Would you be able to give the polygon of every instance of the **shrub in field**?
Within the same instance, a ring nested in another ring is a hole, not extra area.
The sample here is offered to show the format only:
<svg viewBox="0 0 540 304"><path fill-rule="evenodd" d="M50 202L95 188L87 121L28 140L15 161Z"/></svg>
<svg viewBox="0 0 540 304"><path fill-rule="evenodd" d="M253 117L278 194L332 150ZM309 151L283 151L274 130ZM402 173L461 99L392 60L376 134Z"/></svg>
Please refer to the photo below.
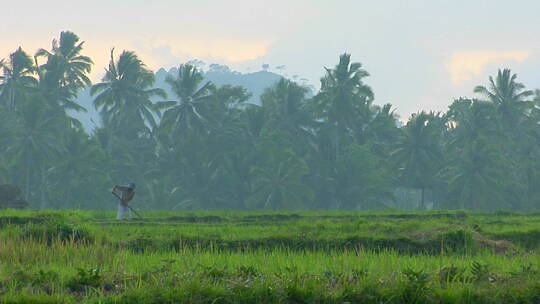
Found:
<svg viewBox="0 0 540 304"><path fill-rule="evenodd" d="M352 280L357 281L361 280L367 277L368 273L368 269L353 269L351 272L350 276Z"/></svg>
<svg viewBox="0 0 540 304"><path fill-rule="evenodd" d="M59 295L35 294L31 295L23 294L19 294L15 295L7 295L2 299L1 303L10 304L61 304L76 303L80 303L72 297L68 295Z"/></svg>
<svg viewBox="0 0 540 304"><path fill-rule="evenodd" d="M42 270L40 269L36 274L33 280L33 283L36 284L51 283L58 282L59 278L59 274L56 272L51 270L47 271Z"/></svg>
<svg viewBox="0 0 540 304"><path fill-rule="evenodd" d="M52 286L59 284L59 274L53 270L45 271L41 269L34 273L30 271L22 269L16 269L8 278L6 282L8 282L20 288L25 287L31 287L34 289L41 290L49 294L50 294L52 290ZM0 285L0 292L1 290L1 284Z"/></svg>
<svg viewBox="0 0 540 304"><path fill-rule="evenodd" d="M21 237L42 241L51 244L55 241L68 242L66 241L81 242L92 242L93 238L88 230L69 223L52 221L45 224L33 225L29 225L25 226Z"/></svg>
<svg viewBox="0 0 540 304"><path fill-rule="evenodd" d="M141 279L146 280L151 280L159 282L164 285L170 279L176 279L179 275L173 271L173 264L177 261L174 259L166 259L161 261L160 265L155 266L151 269L141 273Z"/></svg>
<svg viewBox="0 0 540 304"><path fill-rule="evenodd" d="M491 280L493 279L490 273L489 265L485 264L483 264L477 261L473 261L472 265L471 266L472 279L475 281L480 281Z"/></svg>
<svg viewBox="0 0 540 304"><path fill-rule="evenodd" d="M201 272L204 277L207 277L215 281L222 279L229 276L229 274L226 267L217 267L211 266L199 265L199 266L202 270Z"/></svg>
<svg viewBox="0 0 540 304"><path fill-rule="evenodd" d="M0 216L0 229L8 225L16 225L21 226L31 224L35 225L48 223L59 222L67 222L67 219L64 213L54 212L41 212L36 214L28 213L28 212L20 214L13 212L8 212L7 214L3 212L2 216Z"/></svg>
<svg viewBox="0 0 540 304"><path fill-rule="evenodd" d="M512 216L519 215L519 213L514 211L508 210L495 210L493 213L494 215L499 216Z"/></svg>
<svg viewBox="0 0 540 304"><path fill-rule="evenodd" d="M53 286L59 284L59 275L57 272L50 270L48 271L40 270L32 276L31 281L31 285L35 288L37 288L42 290L48 294L51 294Z"/></svg>
<svg viewBox="0 0 540 304"><path fill-rule="evenodd" d="M226 222L227 220L228 219L222 217L216 216L200 216L188 215L186 216L171 216L165 219L166 221L175 222L199 223L217 223Z"/></svg>
<svg viewBox="0 0 540 304"><path fill-rule="evenodd" d="M101 286L104 282L103 278L101 274L101 268L96 268L88 270L82 269L83 268L78 268L77 276L68 281L66 285L71 291L80 292L85 290L90 287L97 288Z"/></svg>
<svg viewBox="0 0 540 304"><path fill-rule="evenodd" d="M15 269L11 274L11 275L7 277L6 283L8 282L16 286L20 287L28 285L32 282L32 274L28 271L18 268L20 269Z"/></svg>
<svg viewBox="0 0 540 304"><path fill-rule="evenodd" d="M3 216L1 217L0 218L0 228L2 228L6 226L7 225L23 225L31 223L38 224L45 222L45 219L44 219L40 217L30 217L10 216Z"/></svg>
<svg viewBox="0 0 540 304"><path fill-rule="evenodd" d="M422 270L417 271L407 268L402 271L403 275L405 276L405 280L402 287L400 297L401 303L430 303L429 299L427 296L430 289L429 284L430 280L430 276Z"/></svg>
<svg viewBox="0 0 540 304"><path fill-rule="evenodd" d="M451 266L446 266L440 269L439 274L439 279L442 285L443 284L444 284L456 282L463 282L465 278L465 269L453 265Z"/></svg>
<svg viewBox="0 0 540 304"><path fill-rule="evenodd" d="M390 303L389 296L383 293L379 285L375 283L371 282L366 282L360 290L349 290L349 288L345 289L342 295L342 299L341 303Z"/></svg>
<svg viewBox="0 0 540 304"><path fill-rule="evenodd" d="M237 272L240 277L246 278L248 279L256 277L260 275L259 271L253 266L242 266L244 265L237 267Z"/></svg>
<svg viewBox="0 0 540 304"><path fill-rule="evenodd" d="M321 293L320 295L320 290L313 286L304 286L300 285L298 281L293 281L285 286L285 291L288 302L293 303L313 303L324 302L320 299Z"/></svg>
<svg viewBox="0 0 540 304"><path fill-rule="evenodd" d="M78 242L92 242L93 238L88 230L72 222L64 213L45 212L37 215L22 228L22 239L32 239L42 241L50 244L54 241L58 241L65 242L69 241Z"/></svg>
<svg viewBox="0 0 540 304"><path fill-rule="evenodd" d="M537 276L539 273L538 269L537 269L530 263L526 265L521 265L519 271L516 271L510 272L510 275L514 277L529 276Z"/></svg>
<svg viewBox="0 0 540 304"><path fill-rule="evenodd" d="M148 237L141 237L137 238L124 241L118 244L119 246L120 247L129 249L137 253L143 253L147 250L153 248L157 248L161 247L158 241L150 238Z"/></svg>
<svg viewBox="0 0 540 304"><path fill-rule="evenodd" d="M510 240L512 241L512 243L518 244L523 247L530 250L538 249L540 246L540 229L532 229L528 231L511 231L497 234L497 239Z"/></svg>
<svg viewBox="0 0 540 304"><path fill-rule="evenodd" d="M454 230L448 231L439 235L438 240L441 245L441 252L464 253L472 252L475 248L475 246L472 235L470 232L463 229Z"/></svg>

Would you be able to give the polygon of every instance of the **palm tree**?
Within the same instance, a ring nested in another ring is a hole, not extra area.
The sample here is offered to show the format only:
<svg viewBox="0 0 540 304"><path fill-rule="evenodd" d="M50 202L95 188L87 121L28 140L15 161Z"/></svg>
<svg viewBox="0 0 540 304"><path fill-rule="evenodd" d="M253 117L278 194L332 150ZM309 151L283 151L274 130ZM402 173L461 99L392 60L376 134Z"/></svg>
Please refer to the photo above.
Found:
<svg viewBox="0 0 540 304"><path fill-rule="evenodd" d="M338 63L334 69L325 68L327 73L321 80L321 90L314 100L317 106L315 106L324 119L333 126L335 134L335 144L336 157L339 158L340 152L340 140L347 131L352 125L357 116L363 114L359 112L368 109L373 99L373 93L370 87L363 83L363 78L369 76L368 72L362 69L361 63L351 63L349 54L342 54Z"/></svg>
<svg viewBox="0 0 540 304"><path fill-rule="evenodd" d="M440 136L441 134L440 125L437 124L437 120L441 119L441 115L430 113L421 112L413 115L407 124L403 129L402 138L397 144L397 148L393 153L397 161L401 166L399 170L402 179L405 185L414 187L421 190L421 194L420 209L425 209L425 189L429 187L433 184L435 177L439 170L442 162L442 154L440 142Z"/></svg>
<svg viewBox="0 0 540 304"><path fill-rule="evenodd" d="M106 181L108 180L103 166L99 166L102 161L104 155L103 151L96 142L91 140L85 132L80 130L72 129L67 132L62 144L64 148L58 160L54 162L54 166L52 170L52 176L56 182L55 184L60 201L65 208L73 207L75 202L84 196L91 197L94 190L90 185Z"/></svg>
<svg viewBox="0 0 540 304"><path fill-rule="evenodd" d="M283 151L273 155L262 165L253 167L251 171L255 180L253 184L253 191L251 196L248 200L248 204L252 206L275 210L280 209L288 209L301 208L305 202L312 200L314 196L311 190L302 180L309 170L305 163L291 151Z"/></svg>
<svg viewBox="0 0 540 304"><path fill-rule="evenodd" d="M498 124L496 107L493 103L479 100L461 98L456 100L450 105L446 115L449 122L450 131L450 135L448 139L448 147L454 149L460 149L472 142L479 140L481 137L490 139L492 141L498 141L502 140L498 136L497 128Z"/></svg>
<svg viewBox="0 0 540 304"><path fill-rule="evenodd" d="M515 129L522 121L528 109L532 104L526 99L534 94L532 90L524 90L525 86L521 83L516 82L517 74L512 74L510 69L504 69L503 71L499 70L495 79L491 75L489 78L489 88L482 86L475 87L474 92L482 95L489 101L495 104L503 124L506 132L516 131Z"/></svg>
<svg viewBox="0 0 540 304"><path fill-rule="evenodd" d="M15 52L11 53L7 62L3 60L0 63L0 69L4 72L0 77L0 104L4 104L9 109L14 110L16 107L16 102L21 102L27 94L37 87L37 81L33 75L35 71L32 60L28 54L26 53L19 47Z"/></svg>
<svg viewBox="0 0 540 304"><path fill-rule="evenodd" d="M475 210L488 209L507 208L511 206L507 205L503 205L505 201L504 198L503 190L506 185L503 181L508 180L508 168L504 169L509 162L496 147L492 145L490 140L480 136L478 139L468 144L458 153L453 161L448 168L447 176L449 180L449 190L453 199L454 197L459 208L469 208Z"/></svg>
<svg viewBox="0 0 540 304"><path fill-rule="evenodd" d="M307 88L301 86L290 80L283 78L273 86L267 89L261 96L262 106L269 110L269 124L274 128L288 133L295 139L303 143L303 147L307 146L307 140L312 137L312 121L311 117L306 109L306 101L305 96L308 92Z"/></svg>
<svg viewBox="0 0 540 304"><path fill-rule="evenodd" d="M63 116L45 103L25 103L16 113L16 123L13 125L12 136L7 147L6 153L14 155L18 158L24 169L26 194L27 201L32 194L32 184L38 184L41 191L41 208L45 207L45 202L46 172L50 166L47 161L59 154L62 147L59 135L66 128L64 116ZM31 180L37 173L38 179L34 181Z"/></svg>
<svg viewBox="0 0 540 304"><path fill-rule="evenodd" d="M393 199L392 191L394 179L392 173L388 170L389 166L384 163L382 157L374 153L369 145L363 145L353 144L345 148L343 157L337 167L335 183L338 191L336 191L339 207L342 209L378 209L384 206L384 203Z"/></svg>
<svg viewBox="0 0 540 304"><path fill-rule="evenodd" d="M536 89L533 101L533 105L523 121L520 129L522 132L517 142L519 153L510 154L518 161L513 162L516 166L518 177L515 185L519 187L515 190L520 194L515 197L522 197L521 201L526 203L525 208L537 208L540 201L540 191L537 186L540 181L540 94L540 90ZM523 186L523 190L518 188Z"/></svg>
<svg viewBox="0 0 540 304"><path fill-rule="evenodd" d="M185 201L190 201L192 204L205 209L219 207L216 193L218 192L223 163L217 158L220 153L219 149L212 149L207 136L203 136L195 130L188 130L177 138L178 142L173 148L177 153L173 156L176 156L168 166L173 170L172 174L179 177L176 186L183 189L186 196Z"/></svg>
<svg viewBox="0 0 540 304"><path fill-rule="evenodd" d="M0 183L3 184L7 184L11 182L10 179L10 172L8 168L7 162L3 156L0 156Z"/></svg>
<svg viewBox="0 0 540 304"><path fill-rule="evenodd" d="M101 113L105 124L111 123L116 130L125 128L129 130L135 128L135 131L145 127L147 122L154 129L157 125L155 116L160 116L159 107L152 102L151 98L155 96L165 98L166 94L164 90L157 88L152 88L155 80L154 75L137 56L134 52L128 51L123 51L116 62L113 48L110 55L110 62L105 75L100 83L93 85L90 92L92 96L97 95L94 101L94 105Z"/></svg>
<svg viewBox="0 0 540 304"><path fill-rule="evenodd" d="M540 89L536 89L534 92L534 95L533 100L535 104L536 107L538 108L540 105Z"/></svg>
<svg viewBox="0 0 540 304"><path fill-rule="evenodd" d="M170 75L166 78L166 82L170 85L174 94L179 100L160 103L165 107L169 108L164 114L161 124L166 129L173 130L176 132L196 128L200 130L204 129L210 114L210 104L214 87L212 83L208 81L203 84L204 76L197 68L189 64L183 64L178 69L178 75L175 77Z"/></svg>
<svg viewBox="0 0 540 304"><path fill-rule="evenodd" d="M14 177L11 170L17 164L16 161L13 161L14 155L10 155L9 150L10 145L12 144L13 134L16 128L16 123L15 118L12 111L6 110L6 107L0 104L0 184L4 184L11 183Z"/></svg>
<svg viewBox="0 0 540 304"><path fill-rule="evenodd" d="M500 137L499 127L500 123L496 103L472 99L461 98L454 101L446 114L449 128L449 136L447 137L446 148L449 152L449 162L441 174L448 181L449 201L456 204L460 208L484 209L496 207L502 200L502 187L506 185L501 184L501 164L509 162L504 157L500 147L504 139ZM510 180L510 171L507 180Z"/></svg>
<svg viewBox="0 0 540 304"><path fill-rule="evenodd" d="M356 120L355 123L354 128L356 140L359 144L373 143L378 152L382 153L386 150L388 150L391 145L399 139L398 116L393 108L391 104L386 104L381 107L377 106L372 106L368 113L369 115L365 118Z"/></svg>
<svg viewBox="0 0 540 304"><path fill-rule="evenodd" d="M61 32L59 40L53 39L51 51L40 49L36 54L36 65L39 67L38 71L45 95L50 103L54 105L60 104L64 109L68 109L78 111L86 111L85 108L75 103L73 99L77 96L78 91L90 85L91 81L88 77L93 63L90 58L81 54L83 48L84 42L79 42L79 37L72 32L68 31ZM37 64L37 59L44 56L47 60L45 64L41 65Z"/></svg>
<svg viewBox="0 0 540 304"><path fill-rule="evenodd" d="M0 105L0 155L5 156L10 145L13 134L17 127L15 118L11 111L6 110L6 106Z"/></svg>

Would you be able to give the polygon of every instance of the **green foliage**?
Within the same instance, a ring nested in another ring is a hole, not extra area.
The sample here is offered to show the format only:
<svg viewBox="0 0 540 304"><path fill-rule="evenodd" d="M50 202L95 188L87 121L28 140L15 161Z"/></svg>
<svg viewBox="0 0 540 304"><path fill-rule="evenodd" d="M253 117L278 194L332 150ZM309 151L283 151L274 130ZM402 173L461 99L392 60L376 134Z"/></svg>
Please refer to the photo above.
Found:
<svg viewBox="0 0 540 304"><path fill-rule="evenodd" d="M473 280L478 281L484 281L490 279L490 275L489 266L488 264L481 264L483 263L477 261L473 261L471 265L471 272Z"/></svg>
<svg viewBox="0 0 540 304"><path fill-rule="evenodd" d="M140 132L150 131L147 127L146 123L154 130L157 126L154 115L160 116L160 112L158 107L152 103L151 98L155 96L165 98L166 94L163 90L151 88L155 81L153 72L147 69L145 65L134 52L128 51L123 51L115 62L114 49L112 49L110 56L110 63L102 82L92 86L90 91L91 95L97 95L94 101L94 106L101 111L104 125L109 126L115 133L119 133L132 139Z"/></svg>
<svg viewBox="0 0 540 304"><path fill-rule="evenodd" d="M100 287L103 283L103 279L100 268L95 268L87 270L86 269L78 268L77 271L77 276L73 278L66 283L66 287L73 291L80 292L85 290L89 288L96 288Z"/></svg>
<svg viewBox="0 0 540 304"><path fill-rule="evenodd" d="M465 253L470 252L475 250L475 244L471 233L463 229L459 229L457 230L453 230L442 233L439 237L441 242L441 250L456 253Z"/></svg>
<svg viewBox="0 0 540 304"><path fill-rule="evenodd" d="M88 75L94 62L84 54L84 42L73 32L63 31L48 49L40 49L33 58L20 47L0 63L0 182L19 185L32 208L114 209L116 203L109 194L111 185L132 182L139 185L133 204L143 205L145 209L378 209L391 207L401 209L454 209L531 211L540 207L540 132L538 128L540 93L527 90L507 68L488 80L488 86L478 86L473 90L482 99L462 98L455 100L446 112L437 113L421 111L411 116L403 126L391 104L375 105L374 93L366 81L369 73L348 54L342 54L334 68L324 68L320 91L314 92L291 80L281 79L263 92L259 102L248 103L251 94L245 88L228 85L220 86L205 80L205 72L192 64L183 64L162 78L172 96L166 97L165 90L155 87L155 75L133 51L124 51L117 57L111 49L109 65L101 82L92 85ZM93 105L100 112L101 120L90 135L70 113L87 110L76 102L80 93L93 95ZM220 68L214 65L211 73L216 73Z"/></svg>
<svg viewBox="0 0 540 304"><path fill-rule="evenodd" d="M35 284L48 284L56 282L60 281L59 280L59 274L56 272L52 270L45 271L41 269L40 269L35 276L32 283Z"/></svg>
<svg viewBox="0 0 540 304"><path fill-rule="evenodd" d="M405 268L402 272L406 279L403 286L400 296L402 303L426 303L430 302L426 296L429 291L430 276L428 274L421 270L416 271L409 268Z"/></svg>
<svg viewBox="0 0 540 304"><path fill-rule="evenodd" d="M393 199L393 183L394 179L387 164L372 151L371 147L353 144L345 149L344 155L340 160L337 167L336 181L338 192L338 198L341 203L341 208L346 209L362 209L366 210L383 208L385 203Z"/></svg>
<svg viewBox="0 0 540 304"><path fill-rule="evenodd" d="M311 189L304 184L302 179L308 174L309 169L303 160L294 153L292 149L287 149L287 142L280 142L281 138L276 131L264 136L259 150L263 158L260 164L251 169L251 173L253 177L253 194L248 200L248 204L253 207L261 207L265 209L279 210L280 209L300 209L306 206L313 197Z"/></svg>
<svg viewBox="0 0 540 304"><path fill-rule="evenodd" d="M49 223L29 225L25 226L22 237L47 242L45 243L51 244L56 241L65 242L92 242L93 239L89 231L73 224L62 222L49 222Z"/></svg>
<svg viewBox="0 0 540 304"><path fill-rule="evenodd" d="M164 107L168 108L165 112L161 124L162 131L171 132L176 135L186 130L198 129L199 130L206 130L208 126L212 104L211 104L213 84L208 82L201 85L204 78L202 73L198 71L196 67L186 63L178 68L178 74L174 76L170 75L166 78L166 82L170 85L175 96L179 100L159 103Z"/></svg>
<svg viewBox="0 0 540 304"><path fill-rule="evenodd" d="M540 263L536 249L505 254L479 248L466 254L436 250L401 251L395 234L407 235L417 243L421 242L427 247L439 244L442 237L460 242L468 237L462 232L473 223L481 224L483 238L472 238L480 246L487 236L497 238L511 230L515 235L537 227L538 215L468 213L466 218L460 217L460 212L353 212L349 211L280 213L255 211L247 212L150 212L146 221L116 223L113 212L45 212L2 210L0 218L9 218L13 224L6 224L0 232L2 265L0 276L0 302L5 303L312 303L493 303L536 303L539 287L536 280ZM94 242L49 242L45 239L21 237L27 226L53 222L77 222L84 219L94 238ZM156 246L150 251L132 251L122 246L128 238L144 238L149 241L148 246ZM372 235L379 242L372 247L366 242L332 247L328 244L349 235L348 242ZM288 238L290 247L280 245L272 247L268 235L273 235L275 244ZM319 246L299 247L311 240ZM231 246L234 242L244 241L239 247ZM394 245L377 250L376 245ZM415 242L411 241L403 246L413 246ZM204 244L211 237L214 243ZM264 245L248 247L257 243Z"/></svg>
<svg viewBox="0 0 540 304"><path fill-rule="evenodd" d="M433 188L436 182L437 174L440 170L442 165L442 148L441 137L444 130L444 125L439 114L421 112L412 116L403 129L402 138L399 142L396 149L392 154L395 158L403 185L420 189L422 192L418 208L421 210L425 209L425 192L426 188Z"/></svg>
<svg viewBox="0 0 540 304"><path fill-rule="evenodd" d="M466 269L465 268L461 268L457 266L451 265L453 266L446 266L440 269L439 274L439 279L442 284L446 284L454 282L460 282L464 280L465 278L465 273Z"/></svg>

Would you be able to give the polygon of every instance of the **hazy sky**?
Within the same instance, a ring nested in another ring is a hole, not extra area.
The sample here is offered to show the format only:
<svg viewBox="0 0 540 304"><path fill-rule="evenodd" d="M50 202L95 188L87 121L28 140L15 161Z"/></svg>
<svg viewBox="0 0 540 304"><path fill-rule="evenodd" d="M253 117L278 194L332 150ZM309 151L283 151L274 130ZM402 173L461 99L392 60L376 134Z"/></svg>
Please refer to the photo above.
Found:
<svg viewBox="0 0 540 304"><path fill-rule="evenodd" d="M471 89L478 84L485 84L488 77L500 67L508 67L518 74L518 80L533 88L540 88L540 17L540 0L448 0L382 0L378 1L346 0L151 0L95 0L91 1L65 0L33 1L34 0L3 2L0 26L0 57L5 57L19 45L32 54L40 47L49 48L51 40L63 30L72 30L86 42L86 52L96 63L93 74L93 79L99 79L107 62L111 47L136 51L147 65L154 69L161 67L169 68L196 57L208 63L221 63L243 72L260 70L262 63L268 63L272 67L285 65L288 76L298 75L317 87L325 66L336 65L340 53L351 52L353 61L361 62L371 75L366 82L374 88L377 104L392 102L403 118L420 109L444 110L455 96L474 96Z"/></svg>

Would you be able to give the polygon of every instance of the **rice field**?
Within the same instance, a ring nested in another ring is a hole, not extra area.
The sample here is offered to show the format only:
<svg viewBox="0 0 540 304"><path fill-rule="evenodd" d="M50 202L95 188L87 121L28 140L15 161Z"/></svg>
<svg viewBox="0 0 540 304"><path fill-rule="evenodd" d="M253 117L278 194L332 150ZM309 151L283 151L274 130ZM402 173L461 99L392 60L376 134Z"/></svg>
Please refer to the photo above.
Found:
<svg viewBox="0 0 540 304"><path fill-rule="evenodd" d="M460 211L444 212L287 212L144 212L144 218L130 221L115 221L113 212L71 211L26 211L0 210L0 303L536 303L540 302L540 215L503 212L484 214Z"/></svg>

